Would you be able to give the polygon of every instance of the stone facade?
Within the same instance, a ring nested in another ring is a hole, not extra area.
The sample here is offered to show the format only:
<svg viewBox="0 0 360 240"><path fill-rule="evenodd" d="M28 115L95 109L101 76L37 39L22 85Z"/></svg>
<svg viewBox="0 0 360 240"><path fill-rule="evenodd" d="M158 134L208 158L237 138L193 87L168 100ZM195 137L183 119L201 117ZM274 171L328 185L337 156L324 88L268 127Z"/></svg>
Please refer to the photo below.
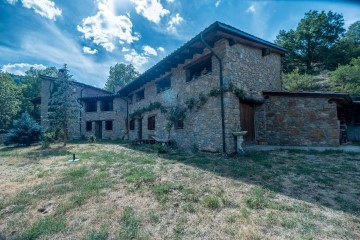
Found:
<svg viewBox="0 0 360 240"><path fill-rule="evenodd" d="M261 92L266 89L279 90L281 86L280 81L280 55L273 53L268 56L263 57L261 50L243 45L237 44L230 46L228 40L222 39L215 43L213 50L222 60L223 68L223 72L224 86L228 86L230 81L239 88L244 90L247 96L256 95L261 97ZM137 102L133 99L133 103L129 105L129 114L139 109L147 106L152 102L159 102L163 105L168 107L176 105L185 106L185 102L191 98L197 98L201 92L206 96L212 89L220 87L219 82L219 63L213 54L212 59L212 72L202 76L192 81L186 82L186 75L184 67L211 52L206 48L201 54L197 54L191 59L186 60L184 64L179 65L170 72L148 83L144 86L130 93L129 96L134 96L138 90L144 89L145 98ZM171 131L170 138L176 141L179 146L187 148L195 147L200 148L209 148L222 151L222 137L220 97L209 97L206 103L198 109L190 110L187 111L183 129L174 129ZM225 130L226 152L231 153L235 151L236 147L235 138L231 133L240 128L240 119L239 98L230 92L224 92L224 112ZM167 137L165 129L167 122L164 115L158 110L144 113L142 117L142 137L149 140L152 135ZM169 75L171 75L171 88L161 93L157 93L156 88L156 82ZM147 125L148 116L155 116L156 122L155 130L148 130ZM136 119L135 129L129 131L129 138L133 140L138 138L138 128L139 121Z"/></svg>
<svg viewBox="0 0 360 240"><path fill-rule="evenodd" d="M280 145L311 146L338 146L340 133L339 122L337 118L337 110L336 103L329 103L327 98L303 97L275 96L270 96L266 99L264 104L256 108L255 116L256 141L261 144Z"/></svg>
<svg viewBox="0 0 360 240"><path fill-rule="evenodd" d="M85 127L87 121L98 121L113 120L113 131L105 131L105 124L102 124L103 128L103 138L110 139L108 138L115 139L124 136L124 130L126 126L124 123L124 117L126 114L126 105L124 101L118 98L114 99L114 111L110 111L104 112L100 111L100 107L98 106L98 111L89 113L85 112L85 108L83 107L78 119L77 119L70 123L69 132L69 139L78 139L82 137L86 137L93 134L93 131L88 132ZM54 79L45 77L46 78L42 78L41 93L41 124L45 130L48 128L49 124L47 116L48 114L48 107L50 96L51 90L54 83ZM78 98L89 97L112 95L110 92L90 86L83 84L75 82L74 87L74 93ZM84 102L80 103L84 106ZM98 105L101 103L98 101Z"/></svg>

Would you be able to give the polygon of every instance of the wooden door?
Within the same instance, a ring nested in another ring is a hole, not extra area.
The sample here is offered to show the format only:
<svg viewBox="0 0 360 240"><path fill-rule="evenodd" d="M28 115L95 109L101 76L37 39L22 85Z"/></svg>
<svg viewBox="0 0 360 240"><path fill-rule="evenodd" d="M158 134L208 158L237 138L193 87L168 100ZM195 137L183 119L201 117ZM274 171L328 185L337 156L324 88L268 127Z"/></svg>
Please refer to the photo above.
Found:
<svg viewBox="0 0 360 240"><path fill-rule="evenodd" d="M95 124L95 137L98 139L102 139L102 121L96 121Z"/></svg>
<svg viewBox="0 0 360 240"><path fill-rule="evenodd" d="M248 131L246 135L244 136L244 140L247 142L251 142L255 141L255 137L254 118L254 106L249 104L243 103L240 102L240 125L242 130Z"/></svg>
<svg viewBox="0 0 360 240"><path fill-rule="evenodd" d="M142 118L138 119L138 139L141 140L142 138Z"/></svg>

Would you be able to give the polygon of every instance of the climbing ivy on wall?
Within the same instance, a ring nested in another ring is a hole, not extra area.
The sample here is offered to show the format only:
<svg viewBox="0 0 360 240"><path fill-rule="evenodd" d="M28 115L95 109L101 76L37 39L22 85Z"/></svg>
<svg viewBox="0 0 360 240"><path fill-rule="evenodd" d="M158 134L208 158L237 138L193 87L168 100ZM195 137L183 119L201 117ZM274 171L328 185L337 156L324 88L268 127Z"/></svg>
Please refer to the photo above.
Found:
<svg viewBox="0 0 360 240"><path fill-rule="evenodd" d="M210 97L218 97L222 93L231 92L237 96L238 98L243 99L245 95L243 90L237 87L232 83L231 83L226 87L213 88L208 94L200 93L198 97L196 98L193 97L186 100L185 103L186 106L179 106L179 105L171 107L166 108L159 102L153 102L149 104L149 106L141 108L129 115L130 119L136 118L140 118L145 112L149 112L155 110L160 110L162 114L166 114L167 124L166 128L169 132L176 122L185 119L187 110L191 112L194 108L199 109L204 105L205 105Z"/></svg>

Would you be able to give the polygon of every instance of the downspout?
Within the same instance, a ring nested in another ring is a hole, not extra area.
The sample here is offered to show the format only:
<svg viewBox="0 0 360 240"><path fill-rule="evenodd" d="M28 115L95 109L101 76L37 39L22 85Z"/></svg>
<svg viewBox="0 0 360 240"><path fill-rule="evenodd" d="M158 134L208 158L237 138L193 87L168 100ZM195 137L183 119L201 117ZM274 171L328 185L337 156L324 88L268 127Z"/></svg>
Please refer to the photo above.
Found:
<svg viewBox="0 0 360 240"><path fill-rule="evenodd" d="M119 98L125 101L126 103L126 116L127 114L126 120L126 124L127 136L127 140L129 140L129 106L128 108L129 104L129 103L127 99L123 97L118 96L121 97Z"/></svg>
<svg viewBox="0 0 360 240"><path fill-rule="evenodd" d="M82 137L82 108L80 111L80 119L79 124L80 140ZM83 94L83 90L85 90L85 88L82 88L80 91L80 98L82 98ZM81 106L83 106L82 102L80 101Z"/></svg>
<svg viewBox="0 0 360 240"><path fill-rule="evenodd" d="M204 40L203 33L200 34L200 35L202 43L207 47L216 58L218 60L219 64L219 75L220 89L222 90L223 88L223 74L222 61L220 57L215 53L208 43ZM222 141L223 151L225 154L226 150L225 131L225 123L224 118L225 120L224 107L224 96L223 92L224 91L220 91L221 105L221 115L222 133Z"/></svg>

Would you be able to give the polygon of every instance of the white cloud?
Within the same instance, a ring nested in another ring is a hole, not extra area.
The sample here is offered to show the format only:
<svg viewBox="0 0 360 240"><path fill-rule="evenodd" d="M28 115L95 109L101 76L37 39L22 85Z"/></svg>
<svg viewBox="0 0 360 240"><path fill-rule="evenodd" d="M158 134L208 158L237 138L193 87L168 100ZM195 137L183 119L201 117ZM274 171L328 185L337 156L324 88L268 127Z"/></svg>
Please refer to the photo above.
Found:
<svg viewBox="0 0 360 240"><path fill-rule="evenodd" d="M146 45L144 46L143 47L143 48L145 55L152 55L157 56L157 51L153 48L147 45Z"/></svg>
<svg viewBox="0 0 360 240"><path fill-rule="evenodd" d="M166 0L167 2L172 3L176 0Z"/></svg>
<svg viewBox="0 0 360 240"><path fill-rule="evenodd" d="M148 58L142 54L140 54L133 49L130 52L124 55L124 59L129 62L133 64L136 68L141 68L144 64L148 63Z"/></svg>
<svg viewBox="0 0 360 240"><path fill-rule="evenodd" d="M62 10L56 7L54 2L49 0L21 0L23 7L30 9L32 9L38 14L43 17L47 18L51 20L56 20L56 16L60 16L62 14ZM7 0L7 2L11 4L15 4L18 0Z"/></svg>
<svg viewBox="0 0 360 240"><path fill-rule="evenodd" d="M18 0L6 0L8 3L14 5L17 1Z"/></svg>
<svg viewBox="0 0 360 240"><path fill-rule="evenodd" d="M160 22L161 18L162 17L170 13L170 11L164 8L161 3L160 0L130 0L136 5L135 9L137 13L142 15L143 16L148 20L153 22L157 24Z"/></svg>
<svg viewBox="0 0 360 240"><path fill-rule="evenodd" d="M131 50L129 48L123 47L122 50L122 52L129 52Z"/></svg>
<svg viewBox="0 0 360 240"><path fill-rule="evenodd" d="M254 13L256 10L255 5L250 5L248 9L245 11L248 13Z"/></svg>
<svg viewBox="0 0 360 240"><path fill-rule="evenodd" d="M217 0L215 4L215 7L218 7L222 1L223 0Z"/></svg>
<svg viewBox="0 0 360 240"><path fill-rule="evenodd" d="M99 51L96 49L92 49L88 47L85 46L82 48L84 53L89 54L95 54Z"/></svg>
<svg viewBox="0 0 360 240"><path fill-rule="evenodd" d="M166 50L162 47L158 47L157 50L161 52L164 52Z"/></svg>
<svg viewBox="0 0 360 240"><path fill-rule="evenodd" d="M111 52L115 49L117 40L121 44L127 43L131 43L140 39L140 35L132 32L133 25L129 17L125 15L116 16L114 9L114 4L113 0L104 0L98 2L98 11L95 16L91 16L86 18L82 20L82 26L78 25L77 28L78 31L82 32L85 39L91 39L94 43L103 47L108 51Z"/></svg>
<svg viewBox="0 0 360 240"><path fill-rule="evenodd" d="M168 23L167 31L175 33L176 31L176 26L181 24L184 20L180 15L178 12L176 15L171 17L170 21Z"/></svg>
<svg viewBox="0 0 360 240"><path fill-rule="evenodd" d="M41 64L35 64L21 63L17 63L15 64L7 64L2 66L1 69L4 72L20 75L24 76L26 71L30 69L32 67L35 69L42 70L46 68L47 67Z"/></svg>

